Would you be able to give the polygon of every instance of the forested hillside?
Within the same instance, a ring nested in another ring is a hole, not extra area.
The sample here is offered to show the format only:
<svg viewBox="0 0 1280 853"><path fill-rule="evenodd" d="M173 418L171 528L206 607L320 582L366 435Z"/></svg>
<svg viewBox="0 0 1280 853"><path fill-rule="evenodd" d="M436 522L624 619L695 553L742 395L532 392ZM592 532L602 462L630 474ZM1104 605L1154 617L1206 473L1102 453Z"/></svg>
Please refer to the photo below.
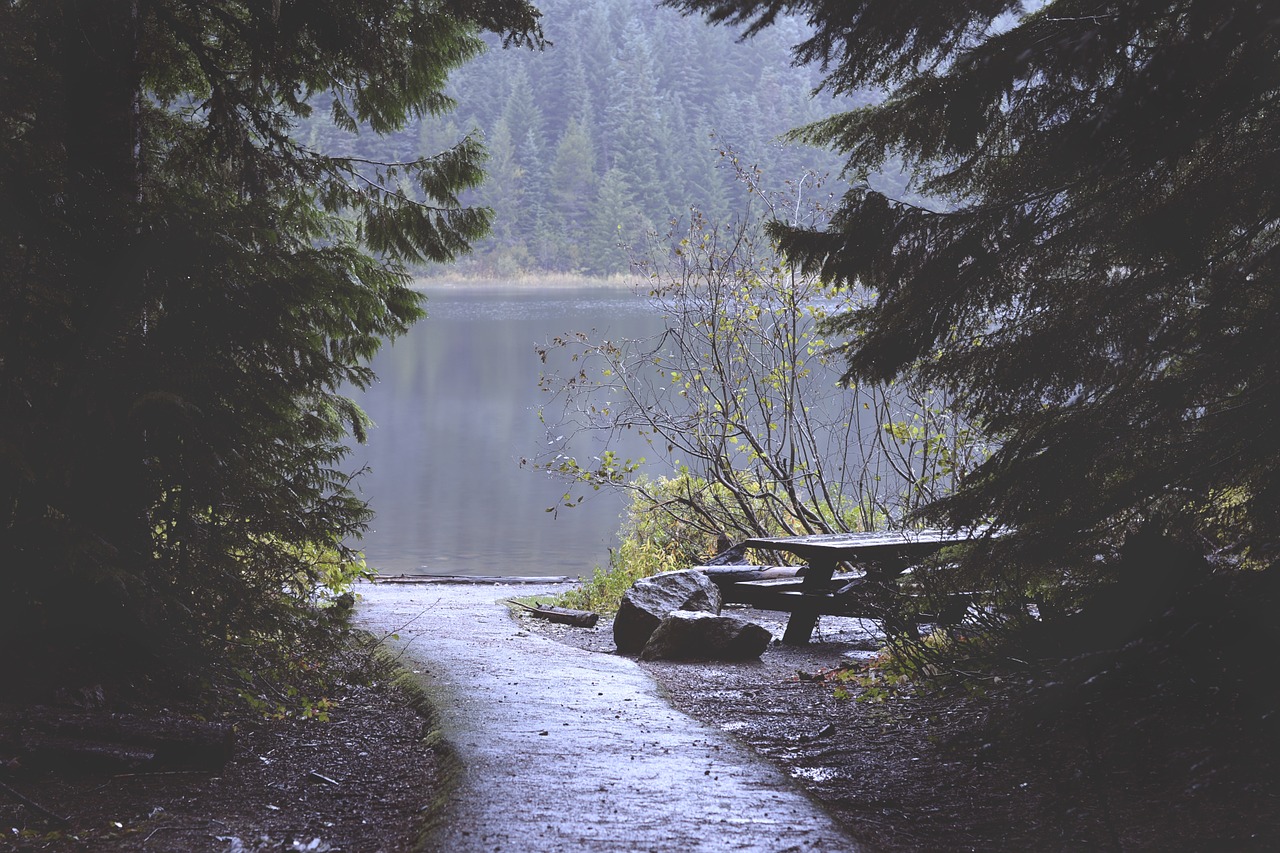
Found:
<svg viewBox="0 0 1280 853"><path fill-rule="evenodd" d="M665 231L670 218L696 207L717 220L746 204L719 152L732 148L744 163L761 166L770 182L799 179L807 170L836 175L841 160L824 151L778 141L786 131L852 105L810 94L821 78L817 68L792 68L789 47L802 39L803 24L788 20L743 44L732 29L711 27L646 0L549 0L539 4L550 45L544 52L491 50L451 75L448 90L462 105L448 114L425 118L388 137L350 135L336 127L323 103L301 129L304 143L331 153L356 154L375 160L405 160L446 150L474 129L480 131L490 154L485 184L464 200L492 208L497 214L492 235L461 265L470 273L504 276L526 271L610 274L626 269L627 255L619 243L639 243L650 229Z"/></svg>

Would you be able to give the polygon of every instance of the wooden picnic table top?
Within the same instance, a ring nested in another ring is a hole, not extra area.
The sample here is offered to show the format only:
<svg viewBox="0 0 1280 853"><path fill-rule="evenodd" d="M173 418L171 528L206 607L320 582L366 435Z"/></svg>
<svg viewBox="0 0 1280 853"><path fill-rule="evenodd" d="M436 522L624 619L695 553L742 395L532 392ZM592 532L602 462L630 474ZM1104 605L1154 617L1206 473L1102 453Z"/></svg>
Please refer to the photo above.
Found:
<svg viewBox="0 0 1280 853"><path fill-rule="evenodd" d="M968 531L951 531L935 529L869 533L848 533L752 538L744 540L743 544L750 547L789 552L811 561L855 561L859 559L871 559L878 555L926 555L949 545L968 542L983 535L984 530Z"/></svg>
<svg viewBox="0 0 1280 853"><path fill-rule="evenodd" d="M926 557L949 545L966 543L986 535L994 535L987 527L962 531L934 529L871 533L849 533L749 538L740 543L745 546L795 554L810 563L808 569L801 581L776 590L748 589L750 582L741 583L740 597L757 607L786 610L792 613L783 640L787 645L802 645L808 642L819 614L825 612L838 613L847 608L828 587L839 563L862 563L869 576L887 580L907 569L908 560Z"/></svg>

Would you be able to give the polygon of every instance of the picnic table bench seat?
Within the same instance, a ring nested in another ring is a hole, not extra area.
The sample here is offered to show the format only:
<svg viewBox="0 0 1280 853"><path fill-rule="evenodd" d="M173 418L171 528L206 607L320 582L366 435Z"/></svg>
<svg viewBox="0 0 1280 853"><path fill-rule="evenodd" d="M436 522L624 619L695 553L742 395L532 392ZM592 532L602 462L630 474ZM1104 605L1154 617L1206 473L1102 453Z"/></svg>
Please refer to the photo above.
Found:
<svg viewBox="0 0 1280 853"><path fill-rule="evenodd" d="M719 586L726 602L744 603L759 608L792 613L782 642L792 645L807 645L819 615L852 616L885 620L892 616L890 585L913 566L946 547L970 542L983 531L961 532L926 530L885 533L850 533L744 539L736 548L795 555L808 561L796 577L770 577L770 571L781 567L751 565L702 567ZM841 566L855 567L858 571L837 573Z"/></svg>

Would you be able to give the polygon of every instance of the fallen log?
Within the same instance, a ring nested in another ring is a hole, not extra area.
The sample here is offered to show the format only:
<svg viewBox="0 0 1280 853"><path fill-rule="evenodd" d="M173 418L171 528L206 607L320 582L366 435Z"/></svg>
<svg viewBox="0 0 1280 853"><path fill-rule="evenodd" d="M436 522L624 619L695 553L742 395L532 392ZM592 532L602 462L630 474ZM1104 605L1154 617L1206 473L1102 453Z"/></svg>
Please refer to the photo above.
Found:
<svg viewBox="0 0 1280 853"><path fill-rule="evenodd" d="M706 574L711 581L719 586L745 581L751 581L802 577L806 567L800 566L731 565L723 566L704 565L691 567L695 570Z"/></svg>
<svg viewBox="0 0 1280 853"><path fill-rule="evenodd" d="M707 559L704 565L713 566L741 565L745 563L745 557L746 545L740 544L731 546L727 545L727 536L720 544L724 546L716 555Z"/></svg>
<svg viewBox="0 0 1280 853"><path fill-rule="evenodd" d="M94 713L33 706L6 725L0 726L0 750L19 761L25 768L74 769L102 771L220 770L234 754L235 736L233 727L226 724L176 718L157 718L114 713Z"/></svg>
<svg viewBox="0 0 1280 853"><path fill-rule="evenodd" d="M513 603L523 608L532 616L557 623L570 625L575 627L592 628L597 624L600 615L593 612L543 605L531 606L514 600Z"/></svg>
<svg viewBox="0 0 1280 853"><path fill-rule="evenodd" d="M53 736L38 732L30 732L23 735L17 755L21 766L28 770L47 770L98 773L142 772L157 766L168 766L157 762L155 749L146 746L101 740L92 740Z"/></svg>

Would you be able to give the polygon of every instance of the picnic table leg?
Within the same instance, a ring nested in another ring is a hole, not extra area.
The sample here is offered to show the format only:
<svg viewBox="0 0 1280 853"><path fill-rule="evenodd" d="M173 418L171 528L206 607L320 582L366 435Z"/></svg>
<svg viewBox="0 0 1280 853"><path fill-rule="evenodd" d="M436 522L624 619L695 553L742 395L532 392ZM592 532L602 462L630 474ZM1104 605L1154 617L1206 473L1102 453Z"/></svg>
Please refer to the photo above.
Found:
<svg viewBox="0 0 1280 853"><path fill-rule="evenodd" d="M817 605L802 599L793 610L782 640L784 644L794 646L808 645L819 615ZM836 562L815 559L811 560L800 591L804 593L813 593L826 592L836 567Z"/></svg>
<svg viewBox="0 0 1280 853"><path fill-rule="evenodd" d="M816 624L818 616L816 609L809 605L801 604L791 614L782 641L785 645L796 646L803 646L809 643L812 631Z"/></svg>

